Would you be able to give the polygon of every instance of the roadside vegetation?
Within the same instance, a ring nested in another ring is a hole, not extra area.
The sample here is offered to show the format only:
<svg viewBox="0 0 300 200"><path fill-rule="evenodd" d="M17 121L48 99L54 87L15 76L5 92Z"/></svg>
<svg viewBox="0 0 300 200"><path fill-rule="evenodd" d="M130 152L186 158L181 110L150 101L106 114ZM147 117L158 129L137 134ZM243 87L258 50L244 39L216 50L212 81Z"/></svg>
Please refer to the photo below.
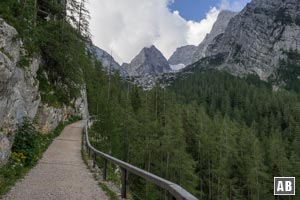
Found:
<svg viewBox="0 0 300 200"><path fill-rule="evenodd" d="M69 121L64 123L60 123L55 130L48 134L43 134L38 131L32 121L28 119L24 119L24 123L20 126L15 134L14 142L12 148L12 152L10 157L8 163L0 168L0 197L9 191L12 186L20 179L24 177L37 163L54 139L61 133L63 129L66 125L78 120L78 117L72 117Z"/></svg>
<svg viewBox="0 0 300 200"><path fill-rule="evenodd" d="M40 90L43 102L58 107L64 105L70 105L73 99L79 96L84 80L82 79L85 66L92 65L86 50L86 44L90 43L90 36L88 26L88 12L85 8L85 1L64 1L56 0L52 1L46 0L0 0L0 17L16 29L18 33L17 39L21 39L24 44L24 52L18 66L24 68L28 67L31 57L38 57L42 59L42 64L39 69L38 74L38 79L40 83Z"/></svg>
<svg viewBox="0 0 300 200"><path fill-rule="evenodd" d="M92 88L95 94L94 101L89 101L91 115L96 115L100 120L94 124L90 131L93 144L96 148L150 172L177 183L201 199L261 199L273 199L273 176L295 176L300 179L300 139L299 135L300 113L300 98L299 93L282 88L275 93L271 84L260 80L257 76L251 75L244 78L235 77L225 72L220 72L212 70L197 70L192 74L184 74L176 79L170 87L163 89L157 86L150 91L145 91L135 86L120 80L116 75L111 75L110 80L105 73L99 72L100 84ZM140 178L129 175L130 194L138 199L159 199L165 197L165 192ZM114 179L118 178L117 167L110 165L111 171L109 178Z"/></svg>

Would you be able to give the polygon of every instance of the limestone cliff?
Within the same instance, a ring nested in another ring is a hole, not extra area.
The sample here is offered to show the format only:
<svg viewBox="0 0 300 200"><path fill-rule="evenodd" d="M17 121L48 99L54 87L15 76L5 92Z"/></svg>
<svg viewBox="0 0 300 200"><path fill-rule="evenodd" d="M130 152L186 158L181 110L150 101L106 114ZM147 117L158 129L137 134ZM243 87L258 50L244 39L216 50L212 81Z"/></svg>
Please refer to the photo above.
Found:
<svg viewBox="0 0 300 200"><path fill-rule="evenodd" d="M53 130L57 126L60 121L64 120L71 115L80 115L85 118L88 114L87 107L86 93L84 87L83 87L80 98L74 100L74 108L71 107L55 108L42 103L39 91L39 83L37 79L37 72L42 61L38 56L30 59L28 66L21 66L20 61L25 55L25 51L21 40L17 38L17 32L14 28L7 24L4 20L0 19L0 165L6 162L10 154L11 144L12 146L14 132L16 131L18 124L22 123L24 117L32 119L37 119L39 127L42 131L46 133Z"/></svg>
<svg viewBox="0 0 300 200"><path fill-rule="evenodd" d="M261 79L266 80L278 67L280 58L284 57L284 51L295 50L300 50L300 0L253 0L237 15L231 19L224 33L215 38L214 42L207 48L206 56L211 56L218 57L222 60L222 64L217 67L220 69L224 69L233 74L242 76L246 74L257 74Z"/></svg>
<svg viewBox="0 0 300 200"><path fill-rule="evenodd" d="M230 21L237 13L231 11L225 10L224 10L219 13L219 14L216 21L213 26L212 29L209 34L207 34L203 41L200 43L197 49L193 55L192 59L192 63L199 61L202 58L206 56L206 51L208 47L214 40L219 35L224 33Z"/></svg>
<svg viewBox="0 0 300 200"><path fill-rule="evenodd" d="M127 76L128 75L126 71L120 66L110 54L96 46L92 46L90 49L94 54L95 55L97 60L101 62L103 66L106 71L110 71L108 70L119 72L120 76L123 77Z"/></svg>
<svg viewBox="0 0 300 200"><path fill-rule="evenodd" d="M219 14L217 19L213 26L211 31L206 36L202 42L197 46L189 45L178 48L170 58L169 60L168 60L171 65L174 66L182 64L186 66L198 61L202 58L206 56L205 53L208 47L218 35L223 34L229 22L236 14L235 12L227 11L228 10L224 10L219 13Z"/></svg>

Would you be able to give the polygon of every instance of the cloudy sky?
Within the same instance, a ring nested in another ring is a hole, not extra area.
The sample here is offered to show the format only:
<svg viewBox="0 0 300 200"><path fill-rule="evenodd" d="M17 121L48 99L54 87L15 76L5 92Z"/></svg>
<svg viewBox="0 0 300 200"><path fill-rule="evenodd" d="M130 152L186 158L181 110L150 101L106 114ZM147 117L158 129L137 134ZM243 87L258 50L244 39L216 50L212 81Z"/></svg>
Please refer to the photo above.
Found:
<svg viewBox="0 0 300 200"><path fill-rule="evenodd" d="M144 47L148 47L154 44L168 59L177 48L189 44L198 45L210 30L217 17L220 10L224 9L238 11L242 9L250 0L89 0L88 6L91 16L91 31L93 36L93 40L96 45L110 53L111 51L113 56L120 64L124 62L130 62L139 52Z"/></svg>

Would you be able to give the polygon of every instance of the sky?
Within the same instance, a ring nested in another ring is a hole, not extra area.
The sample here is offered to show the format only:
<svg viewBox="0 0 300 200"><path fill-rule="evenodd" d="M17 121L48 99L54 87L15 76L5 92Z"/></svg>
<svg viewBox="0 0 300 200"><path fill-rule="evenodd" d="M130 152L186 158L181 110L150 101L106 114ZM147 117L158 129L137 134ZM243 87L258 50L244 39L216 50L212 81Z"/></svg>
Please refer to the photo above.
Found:
<svg viewBox="0 0 300 200"><path fill-rule="evenodd" d="M186 45L198 45L210 31L220 11L225 10L239 11L251 0L89 0L88 8L91 16L90 27L94 44L108 52L112 52L113 57L121 64L124 62L129 62L145 47L149 47L154 44L164 55L168 59L177 48Z"/></svg>

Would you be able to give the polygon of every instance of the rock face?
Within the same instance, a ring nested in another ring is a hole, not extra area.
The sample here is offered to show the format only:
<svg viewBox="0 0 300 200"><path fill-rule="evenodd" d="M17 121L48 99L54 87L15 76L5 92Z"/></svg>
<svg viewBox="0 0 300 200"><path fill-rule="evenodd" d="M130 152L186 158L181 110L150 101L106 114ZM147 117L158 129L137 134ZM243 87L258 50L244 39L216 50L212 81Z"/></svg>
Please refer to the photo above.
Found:
<svg viewBox="0 0 300 200"><path fill-rule="evenodd" d="M142 77L149 76L154 76L171 71L170 65L166 59L163 55L155 46L151 46L150 48L145 48L132 60L130 64L123 64L122 66L127 72L130 76L139 77L144 76Z"/></svg>
<svg viewBox="0 0 300 200"><path fill-rule="evenodd" d="M37 112L38 106L40 103L40 95L38 91L38 85L36 81L36 73L39 66L40 60L35 58L31 60L31 64L27 67L22 68L17 66L23 50L22 49L22 42L16 39L17 33L15 29L0 19L0 164L6 161L10 155L11 141L7 136L8 133L13 132L17 129L17 124L21 123L24 117L34 118Z"/></svg>
<svg viewBox="0 0 300 200"><path fill-rule="evenodd" d="M65 121L70 117L73 116L79 116L83 119L87 119L89 115L87 104L87 97L85 88L84 87L81 91L81 96L71 102L76 107L66 106L65 105L61 108L56 108L52 107L47 104L45 104L41 103L38 108L38 111L36 115L36 121L40 132L44 133L48 133L52 131L58 126L60 122Z"/></svg>
<svg viewBox="0 0 300 200"><path fill-rule="evenodd" d="M238 15L231 19L224 33L216 37L211 45L210 44L205 53L206 56L215 56L222 55L223 63L217 68L225 69L233 74L241 76L247 74L257 74L261 79L266 80L274 71L278 67L279 59L283 56L283 51L296 50L300 50L300 8L299 0L254 0L246 6Z"/></svg>
<svg viewBox="0 0 300 200"><path fill-rule="evenodd" d="M11 143L8 137L2 132L0 132L0 167L2 163L5 163L8 159L10 155Z"/></svg>
<svg viewBox="0 0 300 200"><path fill-rule="evenodd" d="M2 20L0 20L0 90L0 126L4 132L14 131L16 129L16 125L22 121L25 116L32 118L36 115L37 109L40 102L40 96L38 90L38 85L36 81L36 73L40 63L39 59L32 59L31 64L27 67L22 68L17 66L19 60L22 52L22 43L14 38L17 34L16 30L7 24Z"/></svg>
<svg viewBox="0 0 300 200"><path fill-rule="evenodd" d="M189 65L197 61L206 56L205 53L207 49L208 46L213 42L214 38L223 33L224 33L225 30L229 22L236 14L237 13L233 12L224 10L219 13L219 14L217 19L213 26L211 31L198 46L189 45L182 47L178 48L171 57L170 56L169 63L173 66L183 65L185 66Z"/></svg>
<svg viewBox="0 0 300 200"><path fill-rule="evenodd" d="M214 24L210 33L206 35L206 36L202 42L200 44L195 52L193 56L192 63L199 61L202 58L206 56L206 51L209 45L213 42L216 37L225 32L225 30L228 25L228 24L230 21L237 13L230 11L224 10L220 12L215 23Z"/></svg>
<svg viewBox="0 0 300 200"><path fill-rule="evenodd" d="M108 70L110 69L114 71L118 71L119 72L122 77L123 75L123 77L127 75L126 71L118 64L110 54L103 50L95 46L94 46L91 48L96 57L102 64L105 69Z"/></svg>
<svg viewBox="0 0 300 200"><path fill-rule="evenodd" d="M186 66L192 63L192 59L193 60L195 59L193 57L198 48L197 46L192 45L188 45L186 46L180 47L176 49L176 50L173 54L169 59L168 61L171 66L174 66L182 64L185 66Z"/></svg>
<svg viewBox="0 0 300 200"><path fill-rule="evenodd" d="M52 131L58 126L61 121L65 121L66 120L74 113L75 113L73 109L69 107L65 106L62 108L56 108L52 107L47 104L41 104L39 107L37 115L39 117L36 119L40 130L43 133L47 133Z"/></svg>
<svg viewBox="0 0 300 200"><path fill-rule="evenodd" d="M67 108L55 109L42 103L39 91L39 83L36 77L41 62L41 58L32 58L30 61L29 66L19 66L19 62L25 51L23 48L22 42L17 38L17 31L0 18L0 165L6 162L10 155L11 146L14 138L7 135L12 135L17 129L18 124L22 123L25 116L31 119L37 118L40 126L39 128L47 133L55 128L60 121L64 119L62 116L74 114L84 117L88 116L86 94L84 88L82 91L82 95L78 99L74 100L75 108ZM45 128L44 124L51 124L50 128Z"/></svg>

